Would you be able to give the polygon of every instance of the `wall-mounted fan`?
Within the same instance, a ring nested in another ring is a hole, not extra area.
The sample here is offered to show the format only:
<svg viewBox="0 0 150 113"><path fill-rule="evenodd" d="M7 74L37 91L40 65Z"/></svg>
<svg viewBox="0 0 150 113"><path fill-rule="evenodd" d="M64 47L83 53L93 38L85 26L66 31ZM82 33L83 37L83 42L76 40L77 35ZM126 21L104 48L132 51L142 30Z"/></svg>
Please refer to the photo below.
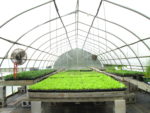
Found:
<svg viewBox="0 0 150 113"><path fill-rule="evenodd" d="M96 60L95 61L97 60L97 55L92 54L94 55L92 55L92 60Z"/></svg>
<svg viewBox="0 0 150 113"><path fill-rule="evenodd" d="M11 60L14 64L14 77L16 80L17 73L17 69L18 65L22 65L26 62L27 58L27 56L26 52L22 49L18 48L19 49L15 49L12 53L11 56Z"/></svg>

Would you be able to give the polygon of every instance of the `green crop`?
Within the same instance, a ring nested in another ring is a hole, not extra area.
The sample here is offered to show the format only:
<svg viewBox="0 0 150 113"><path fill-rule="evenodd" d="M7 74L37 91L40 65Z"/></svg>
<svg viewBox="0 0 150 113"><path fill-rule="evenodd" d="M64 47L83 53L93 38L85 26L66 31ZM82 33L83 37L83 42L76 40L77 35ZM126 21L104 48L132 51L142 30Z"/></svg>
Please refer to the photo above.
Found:
<svg viewBox="0 0 150 113"><path fill-rule="evenodd" d="M32 71L28 71L17 73L17 80L33 80L41 76L47 75L48 74L56 70L45 69L45 70ZM13 74L12 74L5 76L4 79L7 80L14 80Z"/></svg>
<svg viewBox="0 0 150 113"><path fill-rule="evenodd" d="M92 71L90 72L86 72L72 71L68 71L66 72L61 72L50 77L40 82L30 86L29 87L30 90L85 90L108 89L115 89L126 88L126 86L122 83L118 81L117 81L110 77L104 74Z"/></svg>
<svg viewBox="0 0 150 113"><path fill-rule="evenodd" d="M145 76L146 78L150 78L150 66L147 66L146 69Z"/></svg>
<svg viewBox="0 0 150 113"><path fill-rule="evenodd" d="M107 70L105 71L110 73L119 75L123 76L127 76L140 75L144 75L144 73L142 72L135 71L121 70Z"/></svg>

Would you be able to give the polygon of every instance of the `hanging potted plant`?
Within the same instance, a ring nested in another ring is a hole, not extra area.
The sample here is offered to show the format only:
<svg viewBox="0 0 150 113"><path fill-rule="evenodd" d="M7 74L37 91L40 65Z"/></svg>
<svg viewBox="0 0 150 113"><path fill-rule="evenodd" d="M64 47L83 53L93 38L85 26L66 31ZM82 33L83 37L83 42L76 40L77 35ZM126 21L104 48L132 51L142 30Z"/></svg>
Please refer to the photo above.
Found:
<svg viewBox="0 0 150 113"><path fill-rule="evenodd" d="M150 62L149 64L146 68L146 71L143 78L145 80L143 81L149 84L150 84Z"/></svg>

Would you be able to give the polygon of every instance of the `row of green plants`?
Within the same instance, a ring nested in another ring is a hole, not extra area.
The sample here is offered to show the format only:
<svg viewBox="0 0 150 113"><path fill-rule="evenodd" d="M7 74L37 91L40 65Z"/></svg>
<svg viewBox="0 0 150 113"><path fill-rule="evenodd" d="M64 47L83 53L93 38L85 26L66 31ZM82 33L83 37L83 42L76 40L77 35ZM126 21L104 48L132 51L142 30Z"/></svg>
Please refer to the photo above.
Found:
<svg viewBox="0 0 150 113"><path fill-rule="evenodd" d="M14 80L18 79L16 80L33 80L40 77L44 76L51 73L55 71L56 70L50 69L45 69L43 70L29 71L21 72L17 73L17 78L15 79L14 78L13 74L8 75L4 77L4 80Z"/></svg>
<svg viewBox="0 0 150 113"><path fill-rule="evenodd" d="M106 72L107 72L118 75L123 76L132 76L136 75L143 76L145 74L142 72L135 71L121 70L108 70L107 68Z"/></svg>
<svg viewBox="0 0 150 113"><path fill-rule="evenodd" d="M110 90L117 89L123 89L127 87L122 83L118 81L117 81L110 77L104 74L92 71L90 72L71 71L66 71L68 72L61 72L50 77L44 80L33 85L29 86L29 90L35 91L34 90L38 91L42 90L46 91L55 90L103 90L112 89Z"/></svg>
<svg viewBox="0 0 150 113"><path fill-rule="evenodd" d="M146 67L146 73L145 71L144 81L146 82L150 82L150 65Z"/></svg>
<svg viewBox="0 0 150 113"><path fill-rule="evenodd" d="M117 75L127 77L125 76L130 77L132 77L137 79L141 81L150 82L150 62L149 65L146 67L145 72L133 71L126 70L122 70L122 66L106 66L106 67L105 71L109 73L116 74ZM115 67L118 67L118 70L115 69Z"/></svg>

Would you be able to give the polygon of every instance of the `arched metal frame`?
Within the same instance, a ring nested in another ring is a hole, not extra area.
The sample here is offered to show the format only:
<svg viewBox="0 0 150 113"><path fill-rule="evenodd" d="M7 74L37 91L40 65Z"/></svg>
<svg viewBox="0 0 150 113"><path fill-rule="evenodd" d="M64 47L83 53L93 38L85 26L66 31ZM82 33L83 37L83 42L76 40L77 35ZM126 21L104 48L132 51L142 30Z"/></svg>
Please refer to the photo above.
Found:
<svg viewBox="0 0 150 113"><path fill-rule="evenodd" d="M39 46L38 49L40 48L45 44L49 42L49 41L50 40L46 41ZM31 59L36 52L37 51L34 51L30 58ZM37 38L37 40L43 37L44 35L45 37L45 34ZM62 34L56 37L59 37L65 35L65 34L66 33ZM54 38L50 39L52 40L56 38L55 36ZM75 30L68 32L69 33L74 31ZM32 43L33 44L35 41L32 42ZM66 39L65 37L63 40ZM45 33L48 34L50 33ZM40 53L39 55L41 55ZM48 45L48 47L49 47L49 46ZM27 51L27 48L26 49ZM44 50L45 52L45 49ZM29 61L28 60L28 62L29 62ZM28 66L28 63L27 64ZM27 69L27 66L26 67Z"/></svg>
<svg viewBox="0 0 150 113"><path fill-rule="evenodd" d="M130 44L128 44L119 37L116 35L112 33L98 28L94 27L91 27L98 30L99 30L103 32L105 32L113 36L117 39L124 43L125 44L124 48L126 46L131 50L138 60L144 72L143 64L142 66L142 64L136 53L134 51L129 45ZM90 26L82 22L78 22L87 26ZM104 54L107 53L106 51ZM120 48L119 46L118 50ZM100 53L99 55L101 55Z"/></svg>
<svg viewBox="0 0 150 113"><path fill-rule="evenodd" d="M104 48L101 49L106 50ZM104 56L103 59L105 59L106 60ZM63 43L66 44L65 42ZM68 45L64 45L66 46ZM95 54L97 54L96 52ZM75 36L75 35L74 34L74 36ZM71 37L70 36L70 38L71 38ZM88 45L89 47L89 44ZM91 45L90 46L91 48ZM101 47L100 46L100 48L101 48ZM49 56L48 55L48 57L49 57ZM107 56L106 55L106 57L107 57ZM111 57L112 59L112 56ZM47 60L48 60L48 59L47 58Z"/></svg>
<svg viewBox="0 0 150 113"><path fill-rule="evenodd" d="M52 21L59 19L57 16L56 18L49 20L36 26L35 26L27 31L22 35L13 43L12 44L12 45L7 52L5 56L9 55L8 54L15 44L17 44L20 39L21 39L26 35L39 27L40 27ZM10 21L17 17L25 13L21 13L19 14L18 15L18 16L13 17L13 19L11 19L4 23L1 28L5 26L4 25L8 24ZM75 13L76 12L72 12L63 16L61 17L66 17L67 16ZM0 67L1 66L5 58L1 61ZM34 9L33 7L32 10ZM49 3L49 2L48 1L48 3ZM47 4L47 3L46 2L46 4ZM40 6L41 6L41 5L40 4ZM26 12L26 11L25 10L25 12ZM59 29L59 28L58 27L58 29ZM60 29L61 29L61 28L60 27Z"/></svg>
<svg viewBox="0 0 150 113"><path fill-rule="evenodd" d="M45 48L46 49L49 47ZM49 56L46 58L47 59ZM63 43L65 44L67 43ZM68 45L64 45L66 46ZM74 34L74 36L75 36L75 35ZM71 38L71 37L70 36L70 38ZM54 48L55 48L55 47L54 46ZM95 54L96 54L96 53L95 52ZM37 59L38 59L38 58L37 57ZM104 58L103 57L103 59L104 59Z"/></svg>
<svg viewBox="0 0 150 113"><path fill-rule="evenodd" d="M89 26L87 24L80 22L78 22L87 26ZM100 30L104 32L104 30L98 29L99 30ZM108 33L112 35L112 33L106 32ZM114 33L113 36L115 36ZM37 40L38 40L38 39L37 38ZM123 52L122 51L122 53L123 53ZM126 56L125 55L125 57L126 57Z"/></svg>
<svg viewBox="0 0 150 113"><path fill-rule="evenodd" d="M120 48L127 47L132 51L135 56L135 57L139 62L144 71L143 66L139 58L130 45L132 45L136 43L141 42L145 45L148 50L150 50L150 47L143 41L149 39L150 39L150 38L142 39L133 32L132 31L117 23L104 19L97 17L100 7L102 3L103 2L107 2L111 4L119 7L124 8L135 13L139 14L139 15L144 17L150 20L150 18L142 13L127 7L121 5L110 1L108 0L101 0L101 1L98 8L96 15L92 15L85 12L79 10L79 7L76 11L66 15L64 16L67 16L74 13L76 14L80 12L86 14L87 14L94 17L92 22L91 25L88 25L84 23L78 21L77 19L77 24L78 26L78 22L79 23L83 24L87 26L90 26L88 33L87 31L87 36L85 41L83 45L83 49L89 34L91 34L90 32L91 28L94 29L96 29L107 33L113 36L124 43L126 45L119 47L118 47L110 41L109 40L105 40L107 41L114 45L116 48L109 51L104 52L100 54L98 54L102 56L104 54L111 52L115 53L115 49L116 51L117 49L123 54L129 65L131 68L131 65L128 59L125 54ZM113 34L107 31L105 31L101 29L94 27L93 26L93 25L95 18L100 19L107 22L115 25L121 28L122 28L130 33L138 39L139 40L130 44L128 44L116 35ZM11 21L18 17L19 16L23 15L23 14L35 9L42 6L52 2L54 2L55 7L59 17L56 18L52 20L46 21L48 22L42 23L44 24L48 23L57 19L60 19L62 23L63 27L64 28L66 33L65 33L69 43L69 44L72 49L71 44L69 40L68 33L68 32L65 25L64 24L62 20L63 15L61 17L58 11L57 5L55 1L55 0L52 1L50 1L37 6L27 10L19 14L18 14L10 19L0 26L0 28L2 28ZM42 24L36 26L25 33L19 38L14 42L1 37L0 38L1 39L6 41L12 43L12 45L5 56L8 54L15 44L27 47L26 51L29 48L35 49L35 51L40 51L42 53L46 53L49 57L49 55L56 56L56 55L51 53L40 50L40 46L38 49L36 48L31 47L31 46L34 42L29 45L29 46L22 44L21 44L17 42L27 34L34 30L38 27L42 26ZM3 61L4 61L5 57L4 57L0 65L2 65ZM117 61L118 59L121 63L121 59L118 57ZM77 31L79 30L77 26L77 30ZM79 35L77 32L77 37ZM114 60L113 56L112 59ZM37 59L36 59L37 61L39 60ZM98 37L101 38L103 37ZM92 40L94 41L93 38ZM93 33L92 35L94 35ZM89 43L91 43L90 41ZM79 6L79 3L78 4Z"/></svg>
<svg viewBox="0 0 150 113"><path fill-rule="evenodd" d="M49 46L45 48L44 51L49 48ZM35 62L33 66L34 67L36 62ZM71 36L70 38L74 36L76 35ZM38 60L39 55L37 58ZM51 51L50 49L49 53ZM112 55L111 58L113 58ZM48 42L47 40L46 42ZM54 48L56 48L55 46ZM63 40L62 39L62 41L63 41ZM65 44L66 44L66 43L65 42ZM103 47L103 49L104 49L104 48ZM41 54L40 53L40 55L41 55ZM31 58L32 58L32 57L31 56ZM35 59L35 61L36 61L36 60ZM26 65L26 67L27 67L27 66Z"/></svg>
<svg viewBox="0 0 150 113"><path fill-rule="evenodd" d="M96 53L94 49L92 49L92 50L88 48L87 49L83 50L85 49L82 50L89 52L91 51L95 53L96 55L97 51ZM62 47L69 46L65 44L66 43L62 43L66 45L60 46ZM104 65L101 61L100 59L99 62ZM45 67L49 65L48 63L50 62L48 62L46 66ZM87 45L90 47L91 47L91 45ZM68 51L64 53L70 52ZM101 55L100 58L102 58ZM54 61L53 63L55 63ZM87 51L88 50L90 51ZM104 58L103 57L103 59L104 59ZM107 59L106 60L107 62Z"/></svg>
<svg viewBox="0 0 150 113"><path fill-rule="evenodd" d="M95 36L104 40L110 43L117 48L118 48L118 46L112 42L107 39L97 35L90 33L88 34ZM121 49L119 47L119 50L123 55L127 61L129 65L131 70L132 70L131 65L127 57ZM86 31L78 29L80 31L87 33ZM96 41L95 39L94 41ZM90 39L90 38L89 37L89 39ZM112 50L112 49L111 48L111 50ZM120 59L120 58L119 57L119 59Z"/></svg>

